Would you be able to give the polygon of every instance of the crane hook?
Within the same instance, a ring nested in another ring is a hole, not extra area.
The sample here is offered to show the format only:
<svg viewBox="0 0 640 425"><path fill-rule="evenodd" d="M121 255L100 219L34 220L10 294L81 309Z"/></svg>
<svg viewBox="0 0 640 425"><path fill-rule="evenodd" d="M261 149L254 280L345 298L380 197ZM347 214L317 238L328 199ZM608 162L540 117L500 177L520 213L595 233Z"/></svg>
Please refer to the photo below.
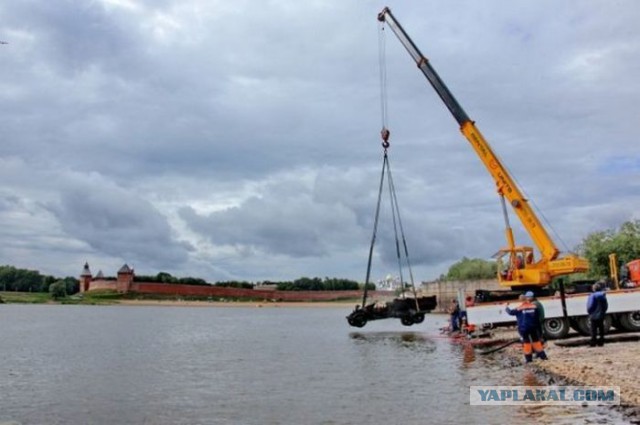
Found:
<svg viewBox="0 0 640 425"><path fill-rule="evenodd" d="M388 140L390 136L390 131L385 127L383 127L381 131L381 135L382 141L383 139L382 145L385 150L389 148L390 146L390 142L389 144Z"/></svg>

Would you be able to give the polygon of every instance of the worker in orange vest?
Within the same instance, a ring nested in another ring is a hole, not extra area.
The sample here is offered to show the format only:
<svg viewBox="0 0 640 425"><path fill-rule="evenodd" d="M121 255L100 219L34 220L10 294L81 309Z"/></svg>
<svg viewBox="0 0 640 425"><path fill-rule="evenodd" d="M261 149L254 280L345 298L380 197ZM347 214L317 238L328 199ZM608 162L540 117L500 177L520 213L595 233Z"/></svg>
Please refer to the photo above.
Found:
<svg viewBox="0 0 640 425"><path fill-rule="evenodd" d="M533 304L534 295L530 290L524 294L524 301L516 309L511 309L507 303L506 312L510 315L516 316L517 322L517 326L521 339L526 363L530 363L533 359L532 352L535 351L538 358L544 360L548 359L543 347L538 330L539 326L539 322L538 311L535 304Z"/></svg>

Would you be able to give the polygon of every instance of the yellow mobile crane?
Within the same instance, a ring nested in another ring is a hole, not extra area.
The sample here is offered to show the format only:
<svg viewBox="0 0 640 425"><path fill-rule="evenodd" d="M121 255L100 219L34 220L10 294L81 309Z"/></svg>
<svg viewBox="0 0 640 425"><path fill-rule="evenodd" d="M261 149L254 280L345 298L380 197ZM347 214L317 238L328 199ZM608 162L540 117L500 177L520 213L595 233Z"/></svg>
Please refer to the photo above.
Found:
<svg viewBox="0 0 640 425"><path fill-rule="evenodd" d="M428 60L419 50L387 7L379 13L378 20L389 26L409 53L458 123L462 133L469 142L488 171L495 181L501 202L505 222L507 246L499 250L496 255L499 265L498 278L500 285L518 289L534 288L548 285L554 277L589 270L588 260L572 254L561 256L559 250L516 184L483 136L430 64ZM534 258L534 248L516 245L510 224L506 204L507 200L513 209L539 251L539 258Z"/></svg>

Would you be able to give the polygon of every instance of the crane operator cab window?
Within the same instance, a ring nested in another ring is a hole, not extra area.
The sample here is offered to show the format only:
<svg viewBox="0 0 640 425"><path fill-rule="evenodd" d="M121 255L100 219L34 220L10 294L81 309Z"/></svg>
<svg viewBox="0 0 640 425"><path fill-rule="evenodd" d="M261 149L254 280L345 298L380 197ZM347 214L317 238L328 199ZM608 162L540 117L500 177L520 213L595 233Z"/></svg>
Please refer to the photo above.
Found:
<svg viewBox="0 0 640 425"><path fill-rule="evenodd" d="M512 250L508 249L504 249L495 254L494 257L497 261L498 277L500 281L512 281L517 270L526 268L533 264L534 258L533 248L528 247L517 247Z"/></svg>

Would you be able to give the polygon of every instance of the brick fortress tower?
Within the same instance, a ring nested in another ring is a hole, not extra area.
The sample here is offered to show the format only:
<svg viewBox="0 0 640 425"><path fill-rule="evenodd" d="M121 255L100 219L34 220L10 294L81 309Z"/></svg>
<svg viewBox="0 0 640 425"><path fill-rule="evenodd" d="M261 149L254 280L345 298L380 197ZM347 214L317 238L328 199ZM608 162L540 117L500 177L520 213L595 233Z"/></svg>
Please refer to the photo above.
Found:
<svg viewBox="0 0 640 425"><path fill-rule="evenodd" d="M82 293L89 290L91 281L92 281L92 274L89 268L88 262L85 263L85 264L79 280L80 282L80 292Z"/></svg>
<svg viewBox="0 0 640 425"><path fill-rule="evenodd" d="M116 290L120 293L127 293L130 289L133 282L134 274L134 270L125 264L118 270L117 277Z"/></svg>

